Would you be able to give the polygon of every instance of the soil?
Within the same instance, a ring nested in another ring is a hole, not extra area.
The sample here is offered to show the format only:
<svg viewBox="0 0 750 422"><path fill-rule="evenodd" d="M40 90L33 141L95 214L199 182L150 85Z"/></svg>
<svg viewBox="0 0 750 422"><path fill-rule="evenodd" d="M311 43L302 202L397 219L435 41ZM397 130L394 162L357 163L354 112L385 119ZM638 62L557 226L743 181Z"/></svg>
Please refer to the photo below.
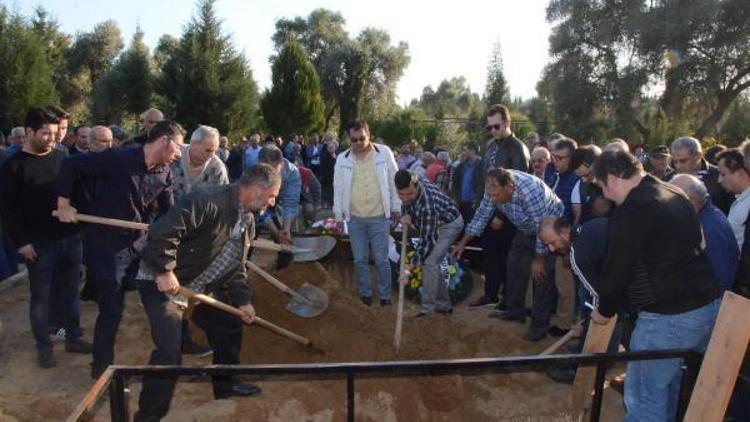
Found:
<svg viewBox="0 0 750 422"><path fill-rule="evenodd" d="M370 308L362 304L356 294L350 260L335 253L322 263L298 263L272 274L294 289L307 282L326 291L330 300L328 309L317 318L303 319L286 311L287 296L257 276L250 276L257 315L306 337L326 353L314 353L296 343L258 326L246 327L241 361L248 364L341 362L470 358L537 354L554 341L551 337L534 344L521 340L525 326L486 317L491 309L471 310L466 303L457 305L453 314L414 319L418 307L408 301L405 306L403 333L400 354L393 353L393 338L397 305L380 307L376 299ZM356 379L356 420L381 422L410 421L573 421L566 411L571 387L553 382L542 373L520 373L461 376L451 375L400 378L364 377ZM5 336L0 348L0 421L39 421L62 420L71 412L92 384L89 374L90 356L65 354L61 342L56 345L58 367L45 370L38 367L28 320L28 288L25 283L0 290L0 318ZM247 380L263 387L261 397L245 399L213 400L209 382L179 382L167 421L299 421L320 422L345 420L345 381L329 377L323 380L276 377ZM152 346L147 320L137 293L129 293L118 337L116 360L118 364L146 364ZM622 400L619 394L608 389L604 394L603 420L622 420ZM86 339L90 339L97 310L92 303L83 303L81 313ZM95 420L110 420L106 395L100 401ZM130 414L136 410L140 384L131 380ZM208 365L210 360L186 356L185 365ZM273 256L258 256L258 262L269 264ZM203 334L196 328L196 340L203 341ZM469 301L481 293L478 285Z"/></svg>

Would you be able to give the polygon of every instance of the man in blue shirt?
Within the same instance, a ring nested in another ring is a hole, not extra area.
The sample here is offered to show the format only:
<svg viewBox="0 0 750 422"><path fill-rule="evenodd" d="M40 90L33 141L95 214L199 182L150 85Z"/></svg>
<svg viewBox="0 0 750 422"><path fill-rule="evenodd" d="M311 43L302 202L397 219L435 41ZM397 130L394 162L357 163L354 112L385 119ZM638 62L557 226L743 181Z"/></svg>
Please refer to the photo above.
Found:
<svg viewBox="0 0 750 422"><path fill-rule="evenodd" d="M541 179L520 171L499 168L491 170L487 175L485 195L471 222L466 228L466 234L456 246L453 253L459 259L465 247L473 237L481 235L496 209L504 214L517 229L508 254L507 277L507 311L501 319L525 323L525 297L530 276L535 280L534 301L548 300L549 296L549 289L555 289L553 284L545 282L546 247L537 236L542 221L547 217L563 215L564 209L563 203ZM548 328L548 316L533 314L531 327L524 337L530 340L537 340L543 338Z"/></svg>
<svg viewBox="0 0 750 422"><path fill-rule="evenodd" d="M66 158L61 165L58 177L57 217L63 222L74 223L76 210L70 203L75 177L97 177L96 191L91 206L91 213L98 216L136 222L148 223L152 212L163 215L173 203L172 182L169 164L180 157L180 148L185 132L177 123L165 120L157 123L149 132L145 142L141 147L122 149L112 149L96 154L82 154ZM143 234L135 230L96 225L91 225L85 229L86 261L88 269L94 274L99 292L99 314L95 325L92 376L96 379L114 360L114 342L124 306L124 292L128 286L125 280L130 272L137 269L136 243Z"/></svg>
<svg viewBox="0 0 750 422"><path fill-rule="evenodd" d="M478 157L480 149L479 144L475 141L465 142L463 146L460 163L453 174L451 185L451 194L458 204L460 212L465 221L469 221L473 217L474 209L482 199L484 187L481 162L481 158Z"/></svg>
<svg viewBox="0 0 750 422"><path fill-rule="evenodd" d="M670 183L684 191L698 214L705 241L705 248L706 256L715 278L722 291L730 289L734 283L739 257L739 250L731 227L726 217L711 201L706 186L696 176L685 174L678 174L671 179Z"/></svg>

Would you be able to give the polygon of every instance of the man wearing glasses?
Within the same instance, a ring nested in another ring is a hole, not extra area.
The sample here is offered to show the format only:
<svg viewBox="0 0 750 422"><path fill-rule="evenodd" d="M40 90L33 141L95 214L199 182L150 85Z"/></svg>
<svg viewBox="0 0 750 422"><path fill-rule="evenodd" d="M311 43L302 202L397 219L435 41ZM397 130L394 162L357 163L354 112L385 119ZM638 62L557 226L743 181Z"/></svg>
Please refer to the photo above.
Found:
<svg viewBox="0 0 750 422"><path fill-rule="evenodd" d="M680 137L671 144L672 163L675 170L675 174L680 173L693 175L699 178L706 186L713 203L727 215L733 200L733 196L723 188L719 181L719 177L720 173L718 168L708 163L703 156L702 146L698 140L692 137Z"/></svg>
<svg viewBox="0 0 750 422"><path fill-rule="evenodd" d="M392 152L386 145L371 143L369 136L369 127L365 121L355 120L347 124L347 131L351 141L351 148L338 155L334 171L334 200L333 209L339 230L343 232L344 222L348 223L348 227L355 266L355 272L358 288L362 303L369 307L372 303L372 290L370 281L369 264L371 254L376 268L380 303L381 307L390 305L391 275L390 263L388 257L390 224L397 224L400 218L401 203L394 182L397 166Z"/></svg>
<svg viewBox="0 0 750 422"><path fill-rule="evenodd" d="M157 123L149 132L145 142L141 147L125 149L112 149L96 154L83 154L66 158L61 165L58 177L57 217L63 222L76 223L76 210L71 204L74 180L79 177L89 177L97 179L91 210L94 215L122 220L147 223L149 214L155 210L158 215L164 214L173 203L172 178L169 165L180 157L180 148L185 132L179 124L166 120ZM92 376L96 379L114 360L114 342L124 306L124 295L126 288L132 288L126 280L137 268L136 242L144 234L134 230L98 225L89 225L84 232L86 249L84 253L88 270L95 276L99 293L99 314L95 325Z"/></svg>
<svg viewBox="0 0 750 422"><path fill-rule="evenodd" d="M496 210L488 203L482 201L474 214L492 214L489 224L482 225L481 245L483 249L483 267L485 274L485 294L469 305L473 307L496 306L496 310L505 310L505 305L499 301L499 290L501 285L505 283L507 268L507 256L510 245L515 234L515 228L502 213ZM529 172L530 154L525 144L515 137L511 130L511 118L509 110L506 106L497 104L490 107L488 112L486 129L491 137L489 141L482 161L483 175L496 168L501 168Z"/></svg>

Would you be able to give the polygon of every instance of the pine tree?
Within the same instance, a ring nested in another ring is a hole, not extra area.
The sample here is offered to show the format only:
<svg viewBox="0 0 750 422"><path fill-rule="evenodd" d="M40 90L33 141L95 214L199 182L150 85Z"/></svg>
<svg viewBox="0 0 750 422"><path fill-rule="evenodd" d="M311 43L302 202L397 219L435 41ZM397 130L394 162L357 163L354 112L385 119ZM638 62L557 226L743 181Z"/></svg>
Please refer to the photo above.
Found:
<svg viewBox="0 0 750 422"><path fill-rule="evenodd" d="M155 77L151 55L148 48L143 41L144 33L139 27L133 37L130 47L122 53L110 71L98 80L95 87L91 110L93 121L106 124L111 123L121 124L125 115L135 116L150 107L154 91Z"/></svg>
<svg viewBox="0 0 750 422"><path fill-rule="evenodd" d="M245 135L256 125L257 109L257 88L247 61L243 55L237 52L229 36L224 34L221 29L221 22L216 15L214 8L215 0L203 0L198 5L198 12L188 24L176 48L168 51L169 55L161 70L161 77L157 91L165 98L164 108L167 114L190 130L201 124L208 124L217 127L222 134L227 134L230 138Z"/></svg>
<svg viewBox="0 0 750 422"><path fill-rule="evenodd" d="M32 108L56 103L58 99L54 86L51 69L42 40L20 15L9 15L4 7L0 7L0 72L0 127L6 130L14 126L22 125L25 114Z"/></svg>
<svg viewBox="0 0 750 422"><path fill-rule="evenodd" d="M272 64L272 88L266 92L261 102L264 119L269 129L276 134L282 134L297 133L308 134L322 129L324 125L324 105L320 91L320 80L303 47L295 40L291 39L285 43L281 51Z"/></svg>
<svg viewBox="0 0 750 422"><path fill-rule="evenodd" d="M503 62L500 42L496 41L493 45L492 51L487 69L487 77L484 96L484 102L489 106L496 104L508 104L510 100L510 94L506 79L503 72Z"/></svg>

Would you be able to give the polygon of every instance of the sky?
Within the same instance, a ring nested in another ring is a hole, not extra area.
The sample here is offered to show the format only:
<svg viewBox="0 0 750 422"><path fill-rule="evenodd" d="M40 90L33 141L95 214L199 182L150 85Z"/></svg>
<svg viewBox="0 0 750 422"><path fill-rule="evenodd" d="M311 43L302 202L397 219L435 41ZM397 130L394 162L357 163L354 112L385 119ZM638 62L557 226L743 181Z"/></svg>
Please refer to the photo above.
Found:
<svg viewBox="0 0 750 422"><path fill-rule="evenodd" d="M545 20L546 0L497 0L492 2L469 0L448 3L389 0L370 1L352 0L261 0L217 0L216 7L218 16L223 20L226 33L231 34L236 47L248 58L254 77L262 90L271 84L271 71L268 59L273 53L272 35L278 18L306 17L312 10L321 7L340 12L346 20L346 31L355 36L365 27L385 29L390 35L393 46L402 41L408 42L411 61L397 87L398 102L403 105L418 97L427 85L437 87L442 80L457 76L465 76L472 91L481 94L484 89L487 65L494 41L499 41L502 47L505 74L513 97L531 98L536 95L535 86L548 59L548 38L552 27ZM185 24L196 11L194 0L25 0L10 2L0 0L29 17L36 6L42 4L58 21L63 31L71 34L91 30L98 23L111 18L117 22L127 46L139 23L145 33L145 41L152 49L165 32L179 38Z"/></svg>

